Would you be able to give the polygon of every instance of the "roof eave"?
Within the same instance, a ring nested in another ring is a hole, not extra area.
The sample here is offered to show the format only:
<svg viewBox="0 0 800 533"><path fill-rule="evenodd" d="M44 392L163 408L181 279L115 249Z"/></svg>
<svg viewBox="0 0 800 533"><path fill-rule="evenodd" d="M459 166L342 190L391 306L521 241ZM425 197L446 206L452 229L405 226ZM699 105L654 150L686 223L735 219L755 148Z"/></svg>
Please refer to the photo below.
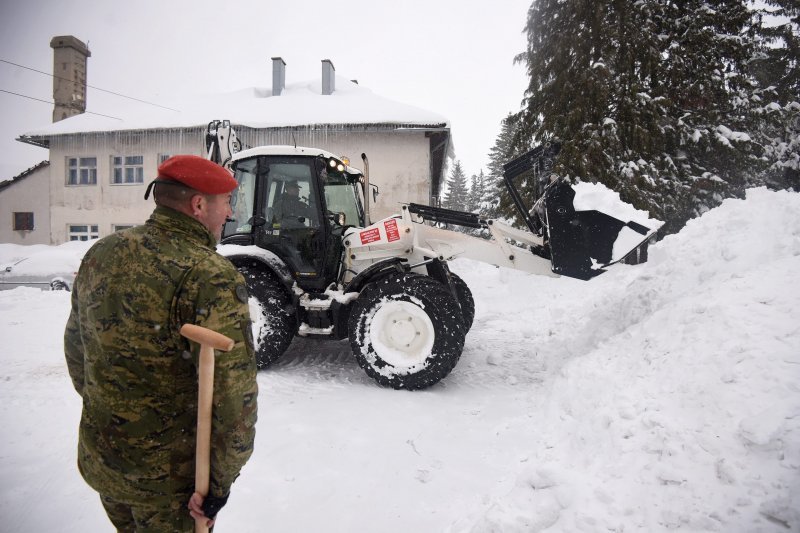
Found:
<svg viewBox="0 0 800 533"><path fill-rule="evenodd" d="M38 137L28 136L22 135L15 140L21 142L35 146L49 149L50 146L49 137L37 136Z"/></svg>
<svg viewBox="0 0 800 533"><path fill-rule="evenodd" d="M231 122L234 128L246 128L256 130L278 130L315 128L326 129L363 129L368 130L372 128L411 131L417 130L422 131L440 130L449 129L449 125L445 122L438 123L388 122L356 123L323 123L257 127L239 123ZM45 148L49 148L50 140L55 137L70 136L157 132L185 130L192 130L206 127L206 125L192 125L106 130L80 131L33 135L22 135L15 140Z"/></svg>

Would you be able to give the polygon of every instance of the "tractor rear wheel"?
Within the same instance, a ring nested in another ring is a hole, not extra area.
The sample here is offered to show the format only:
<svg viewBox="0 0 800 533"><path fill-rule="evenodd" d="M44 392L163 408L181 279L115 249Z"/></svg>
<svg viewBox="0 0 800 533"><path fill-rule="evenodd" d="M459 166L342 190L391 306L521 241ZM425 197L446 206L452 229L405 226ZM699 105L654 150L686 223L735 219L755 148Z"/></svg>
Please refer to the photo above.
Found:
<svg viewBox="0 0 800 533"><path fill-rule="evenodd" d="M368 375L382 385L398 389L416 390L428 387L443 379L456 365L463 349L465 329L459 305L447 287L428 276L410 273L393 275L370 284L363 290L355 303L349 319L349 332L351 347L358 362Z"/></svg>
<svg viewBox="0 0 800 533"><path fill-rule="evenodd" d="M253 334L257 365L259 369L266 368L280 358L289 346L297 330L297 323L294 315L289 312L290 303L288 295L275 277L256 267L246 266L239 266L238 269L245 278L250 298L251 318L253 322Z"/></svg>

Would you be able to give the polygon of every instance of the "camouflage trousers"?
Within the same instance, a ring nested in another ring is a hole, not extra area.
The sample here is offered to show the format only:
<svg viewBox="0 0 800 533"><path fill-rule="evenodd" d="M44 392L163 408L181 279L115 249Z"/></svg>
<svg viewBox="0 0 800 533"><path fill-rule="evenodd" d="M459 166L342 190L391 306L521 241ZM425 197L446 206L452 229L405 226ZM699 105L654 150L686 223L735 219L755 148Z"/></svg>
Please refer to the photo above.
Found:
<svg viewBox="0 0 800 533"><path fill-rule="evenodd" d="M101 501L108 516L119 533L192 533L194 529L194 521L187 508L188 496L185 501L174 501L168 505L149 505L145 502L141 504L133 504L118 501L106 496L100 495Z"/></svg>

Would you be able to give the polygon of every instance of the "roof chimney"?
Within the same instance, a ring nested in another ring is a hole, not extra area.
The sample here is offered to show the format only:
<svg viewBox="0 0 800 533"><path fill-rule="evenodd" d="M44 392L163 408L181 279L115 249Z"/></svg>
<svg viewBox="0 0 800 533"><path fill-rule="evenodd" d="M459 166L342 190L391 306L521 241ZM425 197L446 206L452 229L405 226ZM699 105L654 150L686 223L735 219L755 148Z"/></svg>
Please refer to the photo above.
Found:
<svg viewBox="0 0 800 533"><path fill-rule="evenodd" d="M272 92L273 96L279 96L285 88L285 70L286 64L281 57L272 57Z"/></svg>
<svg viewBox="0 0 800 533"><path fill-rule="evenodd" d="M331 95L335 90L335 68L330 59L324 59L322 62L322 95Z"/></svg>
<svg viewBox="0 0 800 533"><path fill-rule="evenodd" d="M73 36L57 36L52 38L50 45L54 50L53 85L53 97L55 105L53 113L53 123L72 116L84 113L86 108L87 58L91 56L89 49L84 43Z"/></svg>

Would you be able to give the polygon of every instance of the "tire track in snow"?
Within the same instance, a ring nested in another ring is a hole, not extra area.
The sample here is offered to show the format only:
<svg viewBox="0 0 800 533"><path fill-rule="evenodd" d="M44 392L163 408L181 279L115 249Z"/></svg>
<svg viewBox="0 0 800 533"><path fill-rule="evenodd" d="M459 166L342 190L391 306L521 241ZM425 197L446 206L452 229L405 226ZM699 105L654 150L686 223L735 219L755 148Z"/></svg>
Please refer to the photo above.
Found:
<svg viewBox="0 0 800 533"><path fill-rule="evenodd" d="M275 363L266 369L259 371L259 378L268 381L270 389L291 392L303 390L316 391L347 387L357 384L372 384L373 382L358 365L350 350L350 346L348 340L336 341L296 337L281 358Z"/></svg>

